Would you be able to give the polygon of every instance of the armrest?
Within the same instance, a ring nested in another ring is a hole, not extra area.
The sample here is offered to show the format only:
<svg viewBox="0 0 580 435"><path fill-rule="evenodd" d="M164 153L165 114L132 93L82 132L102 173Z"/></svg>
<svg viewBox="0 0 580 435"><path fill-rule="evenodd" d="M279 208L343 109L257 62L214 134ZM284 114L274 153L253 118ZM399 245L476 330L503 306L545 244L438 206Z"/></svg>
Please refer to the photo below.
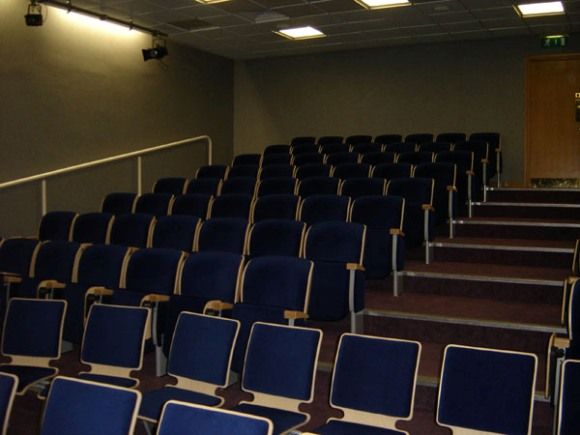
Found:
<svg viewBox="0 0 580 435"><path fill-rule="evenodd" d="M142 298L141 303L142 304L147 303L151 303L151 304L168 302L170 300L170 296L169 295L165 295L152 293L153 294L148 294Z"/></svg>
<svg viewBox="0 0 580 435"><path fill-rule="evenodd" d="M430 211L434 210L434 207L430 204L422 204L421 207L424 210L430 210Z"/></svg>
<svg viewBox="0 0 580 435"><path fill-rule="evenodd" d="M466 175L470 176L474 176L475 174L475 172L470 170L468 171L466 171Z"/></svg>
<svg viewBox="0 0 580 435"><path fill-rule="evenodd" d="M40 289L44 288L45 289L62 289L66 287L66 284L60 282L56 280L43 280L38 284L37 288Z"/></svg>
<svg viewBox="0 0 580 435"><path fill-rule="evenodd" d="M451 192L455 192L457 191L457 187L453 185L448 185L447 187L446 185L446 190Z"/></svg>
<svg viewBox="0 0 580 435"><path fill-rule="evenodd" d="M485 164L489 164L489 160L485 158L483 159L481 159L481 163Z"/></svg>
<svg viewBox="0 0 580 435"><path fill-rule="evenodd" d="M356 263L347 263L346 265L346 269L350 271L363 271L365 270L363 265Z"/></svg>
<svg viewBox="0 0 580 435"><path fill-rule="evenodd" d="M570 347L570 342L569 338L565 337L563 337L555 336L552 344L555 348L562 349L566 349Z"/></svg>
<svg viewBox="0 0 580 435"><path fill-rule="evenodd" d="M95 286L97 287L90 287L87 291L87 296L92 295L90 296L100 297L109 296L113 295L114 291L105 287Z"/></svg>
<svg viewBox="0 0 580 435"><path fill-rule="evenodd" d="M22 277L19 275L14 273L8 272L0 272L0 275L4 284L14 284L19 283L22 281Z"/></svg>
<svg viewBox="0 0 580 435"><path fill-rule="evenodd" d="M288 310L284 310L284 318L289 320L290 319L296 320L297 319L308 319L308 314L304 312L300 311Z"/></svg>
<svg viewBox="0 0 580 435"><path fill-rule="evenodd" d="M391 228L389 231L390 235L404 236L404 232L400 229L398 228Z"/></svg>
<svg viewBox="0 0 580 435"><path fill-rule="evenodd" d="M233 309L233 304L221 301L222 300L212 300L207 302L204 308L204 313L209 310L220 312L224 310L229 310Z"/></svg>

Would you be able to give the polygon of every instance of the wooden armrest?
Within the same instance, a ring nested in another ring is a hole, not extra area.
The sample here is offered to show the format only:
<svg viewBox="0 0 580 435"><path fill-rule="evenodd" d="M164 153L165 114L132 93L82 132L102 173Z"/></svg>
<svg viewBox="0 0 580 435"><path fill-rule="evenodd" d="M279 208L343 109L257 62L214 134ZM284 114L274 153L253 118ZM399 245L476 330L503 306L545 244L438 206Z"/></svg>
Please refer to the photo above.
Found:
<svg viewBox="0 0 580 435"><path fill-rule="evenodd" d="M473 171L466 171L466 175L470 176L474 176L475 174L475 172Z"/></svg>
<svg viewBox="0 0 580 435"><path fill-rule="evenodd" d="M489 160L484 158L485 159L481 159L481 163L488 164L489 164Z"/></svg>
<svg viewBox="0 0 580 435"><path fill-rule="evenodd" d="M221 311L225 310L229 310L233 309L233 305L234 304L225 302L218 300L212 300L207 302L204 308L204 312L207 310Z"/></svg>
<svg viewBox="0 0 580 435"><path fill-rule="evenodd" d="M19 283L22 281L22 277L19 275L14 273L8 272L0 272L1 277L2 275L2 280L4 284L14 284Z"/></svg>
<svg viewBox="0 0 580 435"><path fill-rule="evenodd" d="M87 291L87 295L92 295L100 297L113 295L114 291L105 287L95 286L97 287L90 287Z"/></svg>
<svg viewBox="0 0 580 435"><path fill-rule="evenodd" d="M347 263L346 265L346 269L348 270L363 271L365 270L363 266L363 265L356 263Z"/></svg>
<svg viewBox="0 0 580 435"><path fill-rule="evenodd" d="M401 229L397 228L391 228L389 231L390 235L393 235L404 236L404 232Z"/></svg>
<svg viewBox="0 0 580 435"><path fill-rule="evenodd" d="M553 342L553 346L559 349L565 349L569 348L570 344L570 340L566 337L563 337L555 336Z"/></svg>
<svg viewBox="0 0 580 435"><path fill-rule="evenodd" d="M304 312L300 311L288 310L284 310L284 318L287 319L308 319L308 314Z"/></svg>
<svg viewBox="0 0 580 435"><path fill-rule="evenodd" d="M148 294L142 298L141 303L160 303L167 302L171 299L169 295L165 295L152 293L153 294Z"/></svg>
<svg viewBox="0 0 580 435"><path fill-rule="evenodd" d="M43 280L38 284L37 288L40 289L42 288L47 289L62 289L66 287L66 285L56 280Z"/></svg>
<svg viewBox="0 0 580 435"><path fill-rule="evenodd" d="M424 210L434 210L434 207L430 204L422 204L421 208Z"/></svg>
<svg viewBox="0 0 580 435"><path fill-rule="evenodd" d="M449 186L446 186L447 191L457 191L457 187L452 185L447 185Z"/></svg>

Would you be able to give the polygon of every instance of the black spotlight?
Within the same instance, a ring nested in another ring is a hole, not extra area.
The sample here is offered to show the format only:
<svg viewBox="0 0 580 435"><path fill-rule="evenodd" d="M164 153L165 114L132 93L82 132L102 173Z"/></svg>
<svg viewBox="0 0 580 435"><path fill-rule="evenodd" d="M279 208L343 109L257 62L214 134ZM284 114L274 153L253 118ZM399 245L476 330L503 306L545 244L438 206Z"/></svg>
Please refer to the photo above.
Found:
<svg viewBox="0 0 580 435"><path fill-rule="evenodd" d="M25 16L25 22L27 26L43 26L43 18L41 6L34 1L29 4L27 12Z"/></svg>
<svg viewBox="0 0 580 435"><path fill-rule="evenodd" d="M156 47L146 49L142 49L142 52L144 61L147 61L151 59L157 59L157 60L161 59L167 55L168 51L166 47L159 45L154 46Z"/></svg>

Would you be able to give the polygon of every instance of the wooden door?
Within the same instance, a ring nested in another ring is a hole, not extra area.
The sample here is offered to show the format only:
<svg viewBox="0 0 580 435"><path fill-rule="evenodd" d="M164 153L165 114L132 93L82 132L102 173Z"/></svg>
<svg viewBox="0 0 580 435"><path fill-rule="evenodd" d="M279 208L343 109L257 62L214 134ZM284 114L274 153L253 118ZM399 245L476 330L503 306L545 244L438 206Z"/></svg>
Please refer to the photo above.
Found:
<svg viewBox="0 0 580 435"><path fill-rule="evenodd" d="M529 57L526 63L526 96L525 167L524 179L529 185L532 179L580 179L580 124L576 116L576 93L580 92L580 54Z"/></svg>

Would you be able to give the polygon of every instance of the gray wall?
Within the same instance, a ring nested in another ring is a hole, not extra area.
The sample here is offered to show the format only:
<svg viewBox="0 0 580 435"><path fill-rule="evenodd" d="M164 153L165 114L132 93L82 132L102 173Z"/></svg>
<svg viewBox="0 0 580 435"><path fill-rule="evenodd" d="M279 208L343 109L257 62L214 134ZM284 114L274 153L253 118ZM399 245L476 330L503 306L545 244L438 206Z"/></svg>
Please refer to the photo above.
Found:
<svg viewBox="0 0 580 435"><path fill-rule="evenodd" d="M524 117L524 60L528 55L558 53L541 49L539 39L534 37L415 46L405 46L241 62L235 64L234 153L259 151L268 143L286 143L292 136L311 135L315 136L335 134L341 135L366 134L459 131L468 133L476 131L498 131L502 134L505 180L510 183L521 183L523 175Z"/></svg>
<svg viewBox="0 0 580 435"><path fill-rule="evenodd" d="M209 134L214 140L214 162L229 162L232 155L233 123L233 61L172 44L168 45L169 53L161 65L158 61L142 62L141 49L151 46L151 36L139 32L124 30L119 34L95 29L86 23L71 19L56 9L49 8L46 23L40 28L25 27L24 18L27 2L20 0L1 0L0 5L0 154L1 167L0 182L198 135ZM67 175L48 182L49 209L71 209L81 212L99 209L103 197L108 191L135 190L136 163L124 162L103 170L91 169L77 175ZM40 186L36 184L0 191L0 235L34 234L40 217ZM144 158L145 190L150 189L154 180L163 175L191 175L198 165L206 162L204 145L195 150L168 152L155 159L150 157Z"/></svg>

